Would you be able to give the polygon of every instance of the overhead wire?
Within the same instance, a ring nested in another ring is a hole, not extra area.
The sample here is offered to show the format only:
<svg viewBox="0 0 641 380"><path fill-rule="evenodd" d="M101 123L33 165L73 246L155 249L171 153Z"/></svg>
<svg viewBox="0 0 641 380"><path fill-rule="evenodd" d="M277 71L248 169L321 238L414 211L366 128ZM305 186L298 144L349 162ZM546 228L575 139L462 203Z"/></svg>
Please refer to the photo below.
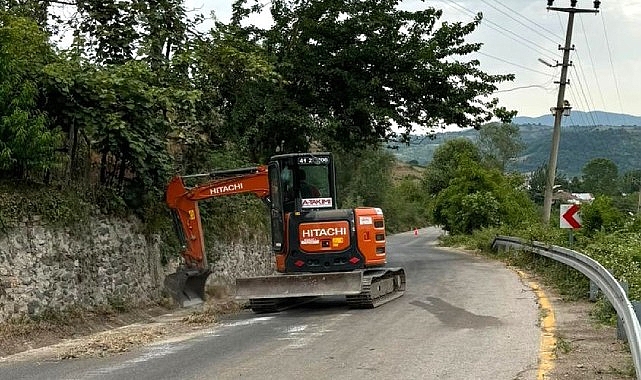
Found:
<svg viewBox="0 0 641 380"><path fill-rule="evenodd" d="M598 115L592 111L596 110L596 104L592 96L593 90L588 88L588 80L579 54L574 52L575 62L573 66L574 73L568 73L573 76L574 87L570 86L575 103L586 110L586 114L581 114L583 118L590 118L585 125L599 125ZM492 3L487 0L480 1L524 27L542 37L558 44L559 50L563 50L560 44L542 33L541 30L555 38L560 38L558 34L533 21L506 5L501 0L493 0ZM484 17L485 25L506 37L518 42L525 41L528 46L524 46L556 61L558 53L526 39L520 35ZM605 102L596 71L593 57L590 48L582 18L581 25L585 39L589 59L592 64L592 71L596 81L596 89L604 106ZM549 76L550 74L492 55L478 51L478 54L533 72ZM477 13L452 0L442 0L464 14L475 16ZM612 72L616 82L620 108L622 104L609 44L608 50ZM518 89L538 87L545 89L545 86L535 84L516 87L510 89L495 91L500 92L514 91ZM566 33L566 28L558 12L557 16L562 34ZM515 17L524 20L538 29L531 27ZM604 33L607 41L607 32L603 20ZM491 3L499 5L508 11L499 8ZM554 58L550 58L550 54L554 54Z"/></svg>
<svg viewBox="0 0 641 380"><path fill-rule="evenodd" d="M623 109L622 104L618 83L616 76L613 62L612 58L612 54L610 45L604 18L603 12L599 12L601 13L601 17L603 28L605 38L607 47L610 64L612 72L613 79L615 86L618 100L621 113L623 113Z"/></svg>
<svg viewBox="0 0 641 380"><path fill-rule="evenodd" d="M484 18L485 23L489 28L501 32L508 34L501 34L506 37L516 41L516 42L529 44L531 49L536 50L540 54L544 55L551 59L555 59L554 56L555 52L552 51L545 47L531 41L525 38L486 18ZM460 11L468 15L475 16L477 13L459 4L453 0L440 0L450 3L454 7Z"/></svg>
<svg viewBox="0 0 641 380"><path fill-rule="evenodd" d="M528 67L523 65L512 62L509 61L502 58L491 55L483 52L477 51L476 53L490 58L495 59L508 64L533 72L548 76L552 74L548 73L534 69Z"/></svg>
<svg viewBox="0 0 641 380"><path fill-rule="evenodd" d="M583 83L587 84L587 80L583 71L582 64L579 56L576 52L575 46L573 44L572 49L575 51L574 56L576 62L573 62L572 66L575 71L574 79L573 81L577 83L576 98L578 100L585 99L585 109L592 120L592 125L596 126L597 122L594 118L594 114L589 110L594 109L594 103L592 100L592 106L590 106L590 101L588 100L588 96L583 88ZM563 30L565 27L562 20L558 12L557 14L557 19L559 22L560 29ZM579 68L583 74L583 80L580 79L578 71L576 67L580 67ZM584 29L584 35L587 41L587 37ZM572 71L569 71L568 75L572 75ZM581 91L581 95L579 95L578 91ZM581 102L577 102L577 104L582 104ZM561 47L558 48L562 49ZM570 89L574 90L573 88Z"/></svg>
<svg viewBox="0 0 641 380"><path fill-rule="evenodd" d="M580 18L580 22L581 26L584 36L589 58L590 58L591 66L595 81L598 93L600 97L601 102L604 109L606 105L598 76L596 72L595 65L592 54L589 42L582 18ZM611 123L609 117L607 113L605 113L606 122L610 125Z"/></svg>
<svg viewBox="0 0 641 380"><path fill-rule="evenodd" d="M533 85L529 85L519 86L507 89L494 91L494 93L498 93L509 92L522 89L533 88L541 88L546 90L549 89L545 84L531 84Z"/></svg>
<svg viewBox="0 0 641 380"><path fill-rule="evenodd" d="M495 0L495 2L512 12L516 15L522 18L532 24L536 26L540 29L547 32L548 33L552 36L558 39L561 37L554 32L535 22L524 16L519 12L511 8L503 3L499 0Z"/></svg>
<svg viewBox="0 0 641 380"><path fill-rule="evenodd" d="M586 95L583 84L584 82L587 86L587 80L585 74L581 65L571 65L575 72L576 79L578 82L579 88L585 100L587 106L586 111L588 111L594 125L596 126L599 120L595 120L596 116L592 112L595 108L593 98L587 94L592 94L589 90ZM575 49L574 54L577 62L579 62L579 57L577 52Z"/></svg>
<svg viewBox="0 0 641 380"><path fill-rule="evenodd" d="M584 107L583 102L581 98L578 94L574 86L572 85L575 81L570 75L570 83L567 87L567 98L571 100L570 103L575 105L575 109L578 105L578 107L583 108ZM568 118L573 125L579 125L578 120L578 113L574 112L570 112ZM581 121L584 125L586 123L584 114L580 114Z"/></svg>
<svg viewBox="0 0 641 380"><path fill-rule="evenodd" d="M481 2L485 3L485 4L499 12L518 23L546 39L554 43L558 43L558 41L556 41L540 32L540 31L528 25L517 19L508 13L498 8L489 2L485 0L481 0ZM510 8L502 4L500 4L509 9L511 9ZM516 14L518 14L519 13L512 11ZM525 19L529 21L526 17ZM536 23L533 24L537 25Z"/></svg>

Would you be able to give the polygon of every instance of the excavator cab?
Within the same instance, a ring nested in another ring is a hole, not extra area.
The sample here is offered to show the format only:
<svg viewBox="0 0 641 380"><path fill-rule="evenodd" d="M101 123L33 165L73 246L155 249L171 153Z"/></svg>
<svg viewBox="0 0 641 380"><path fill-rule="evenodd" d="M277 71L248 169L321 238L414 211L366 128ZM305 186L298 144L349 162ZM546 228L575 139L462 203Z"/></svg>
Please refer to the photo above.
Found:
<svg viewBox="0 0 641 380"><path fill-rule="evenodd" d="M272 245L274 252L283 252L284 242L285 223L291 213L300 214L316 210L337 209L334 161L331 153L294 153L274 156L270 160L269 169Z"/></svg>
<svg viewBox="0 0 641 380"><path fill-rule="evenodd" d="M279 191L274 191L274 181L280 187L283 198L283 212L299 212L322 209L336 209L336 201L335 172L331 153L297 153L274 156L271 160L269 168L270 172L279 172L278 176L270 176L270 184L272 188L272 201Z"/></svg>

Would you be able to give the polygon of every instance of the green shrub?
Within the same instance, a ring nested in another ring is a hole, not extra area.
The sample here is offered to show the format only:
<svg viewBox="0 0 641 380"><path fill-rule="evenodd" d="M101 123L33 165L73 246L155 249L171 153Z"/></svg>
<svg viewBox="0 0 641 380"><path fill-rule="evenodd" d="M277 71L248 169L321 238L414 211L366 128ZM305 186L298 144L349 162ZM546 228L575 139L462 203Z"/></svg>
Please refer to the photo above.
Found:
<svg viewBox="0 0 641 380"><path fill-rule="evenodd" d="M599 196L590 204L584 204L581 208L581 217L584 231L589 234L599 231L612 232L622 227L624 223L624 216L613 204L612 198L605 196Z"/></svg>

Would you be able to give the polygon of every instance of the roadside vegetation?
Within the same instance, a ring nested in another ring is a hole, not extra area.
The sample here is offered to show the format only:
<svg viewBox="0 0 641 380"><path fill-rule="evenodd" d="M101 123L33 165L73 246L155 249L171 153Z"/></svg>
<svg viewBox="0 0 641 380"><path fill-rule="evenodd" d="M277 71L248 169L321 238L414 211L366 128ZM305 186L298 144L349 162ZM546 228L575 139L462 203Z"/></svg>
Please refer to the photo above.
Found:
<svg viewBox="0 0 641 380"><path fill-rule="evenodd" d="M449 234L443 238L443 243L475 250L538 274L555 287L568 299L587 298L589 290L589 280L579 272L565 265L537 255L517 252L494 252L491 247L494 237L500 235L521 237L527 241L536 241L570 248L585 254L599 262L619 280L629 285L629 299L641 300L641 255L638 249L641 239L641 217L639 213L638 172L631 172L619 177L616 165L607 159L595 158L585 165L582 176L566 182L562 176L555 181L563 186L556 194L587 191L596 197L593 202L581 204L582 228L574 231L570 241L570 230L559 228L559 207L561 199L555 201L552 215L556 215L549 225L544 225L540 219L546 170L544 166L527 178L519 174L502 171L495 160L488 159L487 153L496 155L503 151L502 143L512 140L511 147L519 146L517 134L507 138L511 128L505 127L500 138L496 137L495 125L486 130L484 126L479 132L480 136L488 134L492 136L482 147L464 138L451 140L437 148L432 162L427 165L424 180L430 193L431 221L443 227ZM599 302L595 315L606 321L615 321L613 310L606 302ZM519 153L516 149L506 156L513 158Z"/></svg>

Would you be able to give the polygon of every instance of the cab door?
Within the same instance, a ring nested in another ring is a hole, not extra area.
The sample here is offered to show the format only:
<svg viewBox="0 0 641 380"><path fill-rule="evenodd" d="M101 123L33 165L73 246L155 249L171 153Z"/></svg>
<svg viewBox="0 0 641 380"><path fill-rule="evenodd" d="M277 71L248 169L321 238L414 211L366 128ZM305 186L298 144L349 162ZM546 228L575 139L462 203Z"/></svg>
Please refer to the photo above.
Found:
<svg viewBox="0 0 641 380"><path fill-rule="evenodd" d="M277 253L284 251L284 223L283 200L282 187L280 169L278 162L274 161L269 164L268 172L269 174L270 196L270 214L271 224L272 246L273 251Z"/></svg>

